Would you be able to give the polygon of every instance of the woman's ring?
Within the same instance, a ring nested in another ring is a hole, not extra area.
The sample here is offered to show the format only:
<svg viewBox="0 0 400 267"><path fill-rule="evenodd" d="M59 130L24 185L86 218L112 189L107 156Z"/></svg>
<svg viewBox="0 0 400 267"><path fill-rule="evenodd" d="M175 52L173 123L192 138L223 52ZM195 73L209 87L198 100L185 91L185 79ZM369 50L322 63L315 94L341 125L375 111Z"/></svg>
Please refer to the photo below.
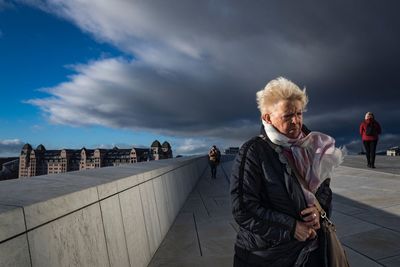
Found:
<svg viewBox="0 0 400 267"><path fill-rule="evenodd" d="M313 217L316 218L318 216L314 213L313 212Z"/></svg>

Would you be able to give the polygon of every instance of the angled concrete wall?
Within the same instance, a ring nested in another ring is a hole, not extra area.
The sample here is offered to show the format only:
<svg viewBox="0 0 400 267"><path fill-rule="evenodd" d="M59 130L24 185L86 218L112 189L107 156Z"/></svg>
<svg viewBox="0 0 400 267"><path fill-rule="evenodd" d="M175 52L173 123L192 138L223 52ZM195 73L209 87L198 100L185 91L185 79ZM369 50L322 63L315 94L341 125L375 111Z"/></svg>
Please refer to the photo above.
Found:
<svg viewBox="0 0 400 267"><path fill-rule="evenodd" d="M40 176L22 180L0 181L0 266L125 266L147 266L158 247L164 238L183 204L207 166L206 157L185 157L181 158L149 162L53 175Z"/></svg>

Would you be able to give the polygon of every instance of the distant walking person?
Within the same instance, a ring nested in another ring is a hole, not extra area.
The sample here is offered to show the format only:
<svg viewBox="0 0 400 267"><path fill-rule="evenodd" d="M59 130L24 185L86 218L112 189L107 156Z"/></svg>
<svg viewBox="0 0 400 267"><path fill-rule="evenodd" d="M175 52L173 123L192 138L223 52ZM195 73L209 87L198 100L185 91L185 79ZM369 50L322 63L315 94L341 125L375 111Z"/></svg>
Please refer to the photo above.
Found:
<svg viewBox="0 0 400 267"><path fill-rule="evenodd" d="M378 135L381 134L381 127L379 123L375 120L374 115L372 112L368 112L365 114L365 118L364 120L360 125L360 134L362 137L363 144L365 148L368 167L373 168L375 168L375 162L376 148L378 140Z"/></svg>
<svg viewBox="0 0 400 267"><path fill-rule="evenodd" d="M216 146L214 145L213 145L210 150L208 154L209 158L209 163L211 170L211 176L214 180L216 177L217 167L219 163L220 159L220 152Z"/></svg>

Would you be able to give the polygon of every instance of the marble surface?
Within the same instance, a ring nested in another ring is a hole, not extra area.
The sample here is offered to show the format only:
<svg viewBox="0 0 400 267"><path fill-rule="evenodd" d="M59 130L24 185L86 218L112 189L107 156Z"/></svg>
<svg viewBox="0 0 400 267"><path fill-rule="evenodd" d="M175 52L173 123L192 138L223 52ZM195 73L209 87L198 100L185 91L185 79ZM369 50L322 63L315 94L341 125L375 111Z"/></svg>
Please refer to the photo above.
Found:
<svg viewBox="0 0 400 267"><path fill-rule="evenodd" d="M101 215L100 207L98 203L72 213L28 232L29 245L32 262L32 266L109 266L109 261Z"/></svg>
<svg viewBox="0 0 400 267"><path fill-rule="evenodd" d="M23 211L21 207L12 206L0 205L0 242L7 239L22 233L26 230L24 222L24 216Z"/></svg>
<svg viewBox="0 0 400 267"><path fill-rule="evenodd" d="M124 226L123 222L119 196L116 195L100 201L100 205L103 222L104 231L110 263L111 266L128 266L130 265L129 261L127 244L125 236Z"/></svg>
<svg viewBox="0 0 400 267"><path fill-rule="evenodd" d="M0 244L0 266L19 267L30 267L31 265L29 256L28 245L26 234L17 237L4 242Z"/></svg>

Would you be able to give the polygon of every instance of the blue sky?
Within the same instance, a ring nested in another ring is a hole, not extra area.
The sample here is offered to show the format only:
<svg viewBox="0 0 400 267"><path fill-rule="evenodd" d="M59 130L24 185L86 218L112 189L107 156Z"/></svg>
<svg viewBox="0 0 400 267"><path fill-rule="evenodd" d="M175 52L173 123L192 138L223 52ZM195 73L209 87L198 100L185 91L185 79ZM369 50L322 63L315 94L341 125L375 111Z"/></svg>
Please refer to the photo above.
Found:
<svg viewBox="0 0 400 267"><path fill-rule="evenodd" d="M2 120L14 124L20 124L19 128L9 127L5 128L9 136L20 134L22 129L27 130L26 126L39 126L45 123L41 117L38 109L23 101L43 94L39 89L55 85L65 80L73 71L67 66L82 62L86 62L94 58L110 55L122 54L117 50L106 44L97 43L78 29L66 21L41 11L23 5L3 10L0 14L2 35L0 45L0 70L2 74L0 80L3 95L1 107Z"/></svg>
<svg viewBox="0 0 400 267"><path fill-rule="evenodd" d="M258 134L260 119L254 95L272 79L283 75L306 89L310 100L304 122L310 129L327 133L335 138L339 146L346 145L350 152L359 152L362 146L358 131L359 124L367 111L373 111L384 129L377 150L382 150L400 144L400 122L398 64L400 40L397 27L400 23L397 1L388 1L382 6L376 2L342 1L327 4L312 0L297 3L284 1L199 1L193 0L115 1L0 0L0 88L2 95L0 102L0 156L17 155L24 143L43 144L49 149L91 147L114 147L148 146L153 140L170 141L175 154L205 153L213 143L222 148L240 145L250 137Z"/></svg>

